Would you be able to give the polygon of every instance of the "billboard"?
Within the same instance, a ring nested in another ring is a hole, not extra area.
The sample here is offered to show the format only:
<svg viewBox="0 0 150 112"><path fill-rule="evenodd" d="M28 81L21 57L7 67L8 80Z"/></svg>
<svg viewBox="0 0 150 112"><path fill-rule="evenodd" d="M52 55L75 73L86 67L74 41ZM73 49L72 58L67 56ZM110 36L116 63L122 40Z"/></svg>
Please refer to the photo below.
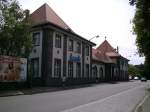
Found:
<svg viewBox="0 0 150 112"><path fill-rule="evenodd" d="M23 58L19 58L8 56L4 56L0 55L0 82L22 82L26 81L27 77L27 59Z"/></svg>

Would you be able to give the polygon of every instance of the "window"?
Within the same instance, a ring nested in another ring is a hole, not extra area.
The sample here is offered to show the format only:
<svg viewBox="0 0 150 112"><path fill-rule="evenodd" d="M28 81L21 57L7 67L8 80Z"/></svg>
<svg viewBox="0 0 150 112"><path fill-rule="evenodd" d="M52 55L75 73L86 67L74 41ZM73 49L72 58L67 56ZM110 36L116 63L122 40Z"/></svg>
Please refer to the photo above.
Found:
<svg viewBox="0 0 150 112"><path fill-rule="evenodd" d="M81 63L76 63L76 75L77 77L81 77Z"/></svg>
<svg viewBox="0 0 150 112"><path fill-rule="evenodd" d="M68 64L68 75L69 77L73 77L73 62L69 61Z"/></svg>
<svg viewBox="0 0 150 112"><path fill-rule="evenodd" d="M39 32L37 33L33 33L33 37L32 44L35 46L39 46L40 44L40 33Z"/></svg>
<svg viewBox="0 0 150 112"><path fill-rule="evenodd" d="M104 68L100 67L100 72L99 70L100 74L100 78L103 79L104 79L103 69Z"/></svg>
<svg viewBox="0 0 150 112"><path fill-rule="evenodd" d="M33 59L31 59L31 69L33 78L35 78L39 77L39 59L37 58Z"/></svg>
<svg viewBox="0 0 150 112"><path fill-rule="evenodd" d="M78 41L77 44L77 53L81 53L81 45Z"/></svg>
<svg viewBox="0 0 150 112"><path fill-rule="evenodd" d="M69 51L73 51L73 40L70 39L69 42L68 49Z"/></svg>
<svg viewBox="0 0 150 112"><path fill-rule="evenodd" d="M54 62L54 77L60 77L61 75L61 60L59 59L55 59Z"/></svg>
<svg viewBox="0 0 150 112"><path fill-rule="evenodd" d="M55 39L55 47L57 48L61 48L61 35L60 34L56 34Z"/></svg>
<svg viewBox="0 0 150 112"><path fill-rule="evenodd" d="M89 77L89 64L86 64L86 77Z"/></svg>
<svg viewBox="0 0 150 112"><path fill-rule="evenodd" d="M95 67L97 66L93 67L93 77L96 78L97 76L97 67Z"/></svg>
<svg viewBox="0 0 150 112"><path fill-rule="evenodd" d="M86 54L86 56L89 56L89 46L86 46L85 50Z"/></svg>

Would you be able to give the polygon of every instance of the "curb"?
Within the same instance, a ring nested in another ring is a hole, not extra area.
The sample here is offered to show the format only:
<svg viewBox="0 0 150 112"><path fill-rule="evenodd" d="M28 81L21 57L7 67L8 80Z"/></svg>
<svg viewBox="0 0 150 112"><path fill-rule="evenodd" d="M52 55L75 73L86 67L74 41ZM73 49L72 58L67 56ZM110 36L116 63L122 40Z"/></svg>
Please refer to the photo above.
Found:
<svg viewBox="0 0 150 112"><path fill-rule="evenodd" d="M22 95L24 95L24 93L20 91L15 92L17 91L14 92L12 91L9 92L5 92L1 94L0 93L0 97L15 96Z"/></svg>
<svg viewBox="0 0 150 112"><path fill-rule="evenodd" d="M143 111L142 107L144 103L150 96L150 95L146 95L142 101L137 105L134 111L135 112L143 112Z"/></svg>

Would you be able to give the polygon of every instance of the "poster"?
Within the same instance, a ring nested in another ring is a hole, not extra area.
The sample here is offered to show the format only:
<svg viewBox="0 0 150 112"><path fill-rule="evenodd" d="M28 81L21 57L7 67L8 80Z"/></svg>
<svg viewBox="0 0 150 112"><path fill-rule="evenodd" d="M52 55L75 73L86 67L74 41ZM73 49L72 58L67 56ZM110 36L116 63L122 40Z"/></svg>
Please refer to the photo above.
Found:
<svg viewBox="0 0 150 112"><path fill-rule="evenodd" d="M22 82L26 81L27 77L27 59L23 58L19 58L8 56L4 56L0 55L0 82Z"/></svg>

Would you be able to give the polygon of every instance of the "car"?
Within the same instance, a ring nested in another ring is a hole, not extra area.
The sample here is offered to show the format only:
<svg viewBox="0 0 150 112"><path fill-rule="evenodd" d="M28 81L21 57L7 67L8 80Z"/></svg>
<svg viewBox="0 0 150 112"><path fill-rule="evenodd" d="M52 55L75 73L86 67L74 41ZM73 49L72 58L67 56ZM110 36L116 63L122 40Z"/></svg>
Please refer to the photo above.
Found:
<svg viewBox="0 0 150 112"><path fill-rule="evenodd" d="M141 80L142 82L146 82L148 80L144 77L142 77Z"/></svg>
<svg viewBox="0 0 150 112"><path fill-rule="evenodd" d="M134 80L139 80L139 77L134 77Z"/></svg>

